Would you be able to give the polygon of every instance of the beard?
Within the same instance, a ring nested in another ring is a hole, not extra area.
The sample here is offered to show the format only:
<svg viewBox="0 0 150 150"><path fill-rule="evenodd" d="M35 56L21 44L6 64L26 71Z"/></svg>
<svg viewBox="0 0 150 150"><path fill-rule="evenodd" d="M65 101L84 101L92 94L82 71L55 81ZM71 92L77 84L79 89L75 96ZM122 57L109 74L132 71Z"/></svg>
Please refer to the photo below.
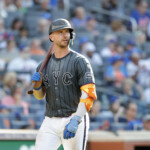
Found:
<svg viewBox="0 0 150 150"><path fill-rule="evenodd" d="M64 48L68 47L69 43L70 40L68 40L65 42L62 41L57 43L57 44L60 48Z"/></svg>

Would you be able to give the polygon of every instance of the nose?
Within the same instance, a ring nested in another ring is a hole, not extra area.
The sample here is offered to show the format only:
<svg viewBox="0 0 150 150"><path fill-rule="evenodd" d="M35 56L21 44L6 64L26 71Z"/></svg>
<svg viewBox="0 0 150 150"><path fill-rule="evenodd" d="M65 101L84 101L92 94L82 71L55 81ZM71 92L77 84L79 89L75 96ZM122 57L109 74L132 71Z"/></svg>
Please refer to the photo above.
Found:
<svg viewBox="0 0 150 150"><path fill-rule="evenodd" d="M63 37L65 38L69 37L69 33L67 32L63 32Z"/></svg>
<svg viewBox="0 0 150 150"><path fill-rule="evenodd" d="M63 34L64 39L65 38L67 37L67 33L65 31Z"/></svg>

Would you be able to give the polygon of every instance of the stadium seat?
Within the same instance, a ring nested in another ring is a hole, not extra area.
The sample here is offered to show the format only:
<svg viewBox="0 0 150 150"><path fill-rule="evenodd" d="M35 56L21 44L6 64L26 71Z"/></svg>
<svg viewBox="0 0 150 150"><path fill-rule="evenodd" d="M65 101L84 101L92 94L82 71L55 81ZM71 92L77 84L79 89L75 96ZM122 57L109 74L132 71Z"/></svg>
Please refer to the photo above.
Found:
<svg viewBox="0 0 150 150"><path fill-rule="evenodd" d="M102 123L98 122L92 122L91 121L89 130L98 130L102 125Z"/></svg>
<svg viewBox="0 0 150 150"><path fill-rule="evenodd" d="M73 4L75 6L80 6L84 4L84 0L80 1L82 0L70 0L70 4Z"/></svg>
<svg viewBox="0 0 150 150"><path fill-rule="evenodd" d="M121 33L121 31L119 34L119 31L116 35L120 44L124 46L125 46L127 41L130 39L135 39L134 34L133 36L132 32Z"/></svg>
<svg viewBox="0 0 150 150"><path fill-rule="evenodd" d="M148 105L144 102L146 101L133 101L137 104L138 108L138 113L137 117L138 119L142 119L143 116L146 112L147 110L147 113L150 112L150 110L149 112L146 105Z"/></svg>
<svg viewBox="0 0 150 150"><path fill-rule="evenodd" d="M28 121L32 120L36 122L39 121L39 122L43 121L43 120L45 116L44 115L44 111L42 111L36 114L32 114L34 113L27 115L21 115L21 120L24 121Z"/></svg>
<svg viewBox="0 0 150 150"><path fill-rule="evenodd" d="M44 56L36 55L31 55L31 59L32 59L38 62L42 61L45 57Z"/></svg>
<svg viewBox="0 0 150 150"><path fill-rule="evenodd" d="M143 51L146 53L147 57L149 57L150 55L150 49L149 51L150 46L150 42L145 42L142 46Z"/></svg>
<svg viewBox="0 0 150 150"><path fill-rule="evenodd" d="M103 123L104 121L108 121L109 123L113 123L114 121L114 117L112 113L109 112L111 111L106 111L101 113L96 117L96 121L99 122Z"/></svg>
<svg viewBox="0 0 150 150"><path fill-rule="evenodd" d="M114 131L115 132L119 130L129 130L129 124L127 123L112 123L110 127L111 131Z"/></svg>
<svg viewBox="0 0 150 150"><path fill-rule="evenodd" d="M70 17L68 12L63 10L59 10L54 8L53 10L52 8L52 13L51 13L53 17L53 19L62 18L64 18L69 19Z"/></svg>
<svg viewBox="0 0 150 150"><path fill-rule="evenodd" d="M37 23L38 25L39 16L36 16L32 15L34 16L30 15L26 15L24 19L24 23L28 30L28 35L29 37L33 37L37 35L37 29L38 31Z"/></svg>
<svg viewBox="0 0 150 150"><path fill-rule="evenodd" d="M36 123L36 129L39 129L41 126L42 122L38 121Z"/></svg>
<svg viewBox="0 0 150 150"><path fill-rule="evenodd" d="M29 122L27 121L18 121L14 120L12 121L11 122L11 128L14 129L20 129L25 127L23 126L30 126Z"/></svg>
<svg viewBox="0 0 150 150"><path fill-rule="evenodd" d="M13 114L0 114L0 128L5 129L9 129L11 126L10 120L11 122L11 120L15 120L15 118Z"/></svg>
<svg viewBox="0 0 150 150"><path fill-rule="evenodd" d="M37 104L35 105L33 105L29 106L29 112L32 113L36 114L37 113L44 108L40 107L42 106Z"/></svg>
<svg viewBox="0 0 150 150"><path fill-rule="evenodd" d="M42 110L42 113L33 114L25 115L21 115L21 120L19 121L29 122L29 125L33 128L37 128L36 125L37 127L36 123L38 122L41 122L41 124L44 118L44 113Z"/></svg>
<svg viewBox="0 0 150 150"><path fill-rule="evenodd" d="M135 1L136 0L132 0L131 2L130 0L130 4L128 1L124 1L124 7L122 7L124 12L126 15L130 15L131 11L135 8L135 3L134 5Z"/></svg>
<svg viewBox="0 0 150 150"><path fill-rule="evenodd" d="M149 114L150 114L150 107L149 109L148 107L144 109L144 115Z"/></svg>
<svg viewBox="0 0 150 150"><path fill-rule="evenodd" d="M22 106L12 106L10 107L9 107L12 113L23 113L23 111L24 111Z"/></svg>
<svg viewBox="0 0 150 150"><path fill-rule="evenodd" d="M99 12L99 10L101 7L101 1L97 0L86 0L85 4L84 5L85 9L89 12Z"/></svg>
<svg viewBox="0 0 150 150"><path fill-rule="evenodd" d="M111 33L112 32L110 26L108 24L104 23L100 23L97 27L97 28L100 32L101 33L106 33L104 34L108 33ZM104 36L104 35L103 34L103 36Z"/></svg>

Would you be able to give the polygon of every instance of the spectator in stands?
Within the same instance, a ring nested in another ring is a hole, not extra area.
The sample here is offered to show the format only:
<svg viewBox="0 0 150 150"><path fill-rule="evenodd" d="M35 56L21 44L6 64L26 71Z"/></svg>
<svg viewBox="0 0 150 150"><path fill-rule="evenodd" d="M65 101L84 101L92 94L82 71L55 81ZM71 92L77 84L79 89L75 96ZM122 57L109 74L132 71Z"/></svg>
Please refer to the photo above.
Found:
<svg viewBox="0 0 150 150"><path fill-rule="evenodd" d="M118 55L122 57L125 64L129 62L130 60L126 57L125 56L125 49L121 44L117 44L116 47L116 51L117 55Z"/></svg>
<svg viewBox="0 0 150 150"><path fill-rule="evenodd" d="M5 38L6 31L4 23L4 21L1 17L0 19L0 51L5 48L6 48L7 44Z"/></svg>
<svg viewBox="0 0 150 150"><path fill-rule="evenodd" d="M46 19L48 21L48 25L50 25L51 24L52 16L50 13L44 12L43 14L42 12L41 19ZM40 21L39 20L39 22L40 22ZM47 30L48 30L48 29L47 28Z"/></svg>
<svg viewBox="0 0 150 150"><path fill-rule="evenodd" d="M12 23L11 28L12 32L16 39L19 34L19 31L20 29L23 25L23 21L19 18L15 18Z"/></svg>
<svg viewBox="0 0 150 150"><path fill-rule="evenodd" d="M98 100L94 102L92 107L89 113L90 119L91 122L95 122L96 121L95 118L97 116L100 114L101 106L100 100L99 102Z"/></svg>
<svg viewBox="0 0 150 150"><path fill-rule="evenodd" d="M13 0L4 0L3 2L2 0L1 6L5 11L12 12L16 11L16 8L14 4L13 5Z"/></svg>
<svg viewBox="0 0 150 150"><path fill-rule="evenodd" d="M144 116L143 121L143 129L147 131L150 131L150 114L148 114Z"/></svg>
<svg viewBox="0 0 150 150"><path fill-rule="evenodd" d="M47 50L48 50L50 44L49 41L49 37L47 33L48 33L49 25L50 22L46 19L42 18L41 18L38 23L38 31L36 36L39 40L40 39L42 47Z"/></svg>
<svg viewBox="0 0 150 150"><path fill-rule="evenodd" d="M130 16L134 18L136 21L138 25L138 29L141 30L147 34L148 25L150 20L150 12L148 10L148 5L146 1L147 0L136 0L136 8L132 11Z"/></svg>
<svg viewBox="0 0 150 150"><path fill-rule="evenodd" d="M0 32L1 34L4 33L5 29L4 21L1 17L0 20Z"/></svg>
<svg viewBox="0 0 150 150"><path fill-rule="evenodd" d="M3 83L2 88L3 86L3 92L4 92L3 96L8 95L10 95L10 92L13 86L16 85L17 81L17 74L14 72L6 72L6 74L4 76Z"/></svg>
<svg viewBox="0 0 150 150"><path fill-rule="evenodd" d="M143 98L143 91L141 87L137 84L135 83L133 79L129 78L127 78L122 81L122 85L121 94L123 94L126 98L127 100L131 98L132 100L132 98L138 101L138 100L142 100Z"/></svg>
<svg viewBox="0 0 150 150"><path fill-rule="evenodd" d="M130 131L131 130L137 130L141 129L142 125L142 121L136 119L138 110L138 107L136 103L132 102L128 102L126 106L125 114L125 118L119 118L119 122L124 122L129 124Z"/></svg>
<svg viewBox="0 0 150 150"><path fill-rule="evenodd" d="M20 13L25 14L27 12L27 8L23 7L23 3L22 2L24 1L20 0L14 0L14 5L15 3L16 8Z"/></svg>
<svg viewBox="0 0 150 150"><path fill-rule="evenodd" d="M87 16L87 25L86 26L87 32L90 32L94 37L94 38L98 36L100 34L99 31L98 29L97 31L97 26L98 24L96 20L93 16L89 16L88 18Z"/></svg>
<svg viewBox="0 0 150 150"><path fill-rule="evenodd" d="M86 56L84 57L87 57L91 64L92 65L96 65L100 66L104 63L103 62L101 58L98 53L94 52L96 51L96 47L95 47L94 43L90 42L87 42L84 47L83 53L82 54Z"/></svg>
<svg viewBox="0 0 150 150"><path fill-rule="evenodd" d="M108 83L108 84L112 86L112 85L119 88L120 86L121 88L121 84L122 80L124 80L127 76L127 72L125 66L123 62L123 58L121 56L117 55L112 57L111 56L110 62L111 60L111 64L110 65L106 67L105 78L105 79Z"/></svg>
<svg viewBox="0 0 150 150"><path fill-rule="evenodd" d="M150 71L150 66L149 68L150 64L150 59L148 55L146 55L144 59L144 56L141 60L140 58L139 65L139 71L137 80L142 87L145 88L149 87L149 83Z"/></svg>
<svg viewBox="0 0 150 150"><path fill-rule="evenodd" d="M46 12L50 12L50 7L49 0L42 0L38 1L40 2L40 7L41 11Z"/></svg>
<svg viewBox="0 0 150 150"><path fill-rule="evenodd" d="M22 26L19 31L19 34L16 40L18 46L25 45L29 45L30 41L28 37L28 31L26 27Z"/></svg>
<svg viewBox="0 0 150 150"><path fill-rule="evenodd" d="M17 29L17 31L22 27L23 23L21 19L19 18L15 18L12 23L11 29L16 31Z"/></svg>
<svg viewBox="0 0 150 150"><path fill-rule="evenodd" d="M144 99L148 105L149 103L150 105L150 78L146 81L148 82L148 86L149 87L145 88L144 93Z"/></svg>
<svg viewBox="0 0 150 150"><path fill-rule="evenodd" d="M56 3L54 7L52 7L52 13L53 19L62 18L70 19L70 0L55 0L57 1L57 5Z"/></svg>
<svg viewBox="0 0 150 150"><path fill-rule="evenodd" d="M34 5L35 6L39 6L40 5L40 1L38 0L32 0Z"/></svg>
<svg viewBox="0 0 150 150"><path fill-rule="evenodd" d="M11 90L11 95L7 96L7 95L3 97L2 101L1 99L1 104L7 106L22 106L24 110L24 114L27 115L29 114L29 105L28 103L24 101L22 96L23 96L22 86L18 85L15 85Z"/></svg>
<svg viewBox="0 0 150 150"><path fill-rule="evenodd" d="M133 79L139 83L142 87L145 87L147 85L147 81L149 77L149 71L147 67L146 68L144 64L142 64L142 60L140 59L141 57L139 53L135 52L134 51L131 55L131 60L127 65L127 70L129 77L133 77L131 78Z"/></svg>
<svg viewBox="0 0 150 150"><path fill-rule="evenodd" d="M16 48L16 43L14 39L9 39L11 40L7 40L7 48L6 49L2 49L4 50L0 52L0 58L4 60L6 64L7 63L8 63L13 59L19 56L19 52L17 46Z"/></svg>
<svg viewBox="0 0 150 150"><path fill-rule="evenodd" d="M18 78L24 81L25 82L29 83L30 82L30 78L31 76L30 72L35 72L37 65L38 65L36 61L30 58L30 51L29 47L25 46L21 46L23 47L20 47L20 57L16 58L11 61L10 62L8 65L7 70L9 71L13 71L28 72L28 74L26 73L19 74Z"/></svg>
<svg viewBox="0 0 150 150"><path fill-rule="evenodd" d="M84 48L87 42L88 44L89 40L87 37L80 37L79 40L79 46L78 50L79 48L78 52L81 53L86 53L84 52L85 48Z"/></svg>
<svg viewBox="0 0 150 150"><path fill-rule="evenodd" d="M45 49L44 51L41 47L41 41L39 39L35 38L33 39L32 39L30 47L30 54L33 55L41 55L39 56L45 55Z"/></svg>
<svg viewBox="0 0 150 150"><path fill-rule="evenodd" d="M115 33L119 32L123 33L126 32L126 28L122 21L120 20L116 20L112 21L110 25L113 32L114 31Z"/></svg>
<svg viewBox="0 0 150 150"><path fill-rule="evenodd" d="M124 109L120 104L121 101L119 97L115 96L111 96L109 99L110 103L110 110L113 114L115 123L116 122L118 122L119 117L123 115L124 111Z"/></svg>
<svg viewBox="0 0 150 150"><path fill-rule="evenodd" d="M116 48L117 40L115 39L110 39L108 42L108 46L102 49L100 53L103 58L107 58L113 56L114 56L118 53L116 53Z"/></svg>
<svg viewBox="0 0 150 150"><path fill-rule="evenodd" d="M118 44L116 46L116 52L118 55L123 57L124 55L124 47L122 45Z"/></svg>
<svg viewBox="0 0 150 150"><path fill-rule="evenodd" d="M4 71L6 67L6 63L5 60L4 60L0 58L0 71Z"/></svg>
<svg viewBox="0 0 150 150"><path fill-rule="evenodd" d="M130 39L126 42L126 47L125 56L128 60L129 58L129 62L130 60L131 54L135 52L141 54L142 54L142 51L137 48L136 46L136 42L134 40Z"/></svg>
<svg viewBox="0 0 150 150"><path fill-rule="evenodd" d="M85 13L85 9L83 7L79 6L80 7L76 7L75 12L75 18L74 16L71 20L71 22L74 27L74 28L79 27L86 27L87 21L87 17Z"/></svg>
<svg viewBox="0 0 150 150"><path fill-rule="evenodd" d="M138 44L139 47L142 48L142 46L146 41L146 34L142 31L138 31L135 33L136 39L136 40Z"/></svg>
<svg viewBox="0 0 150 150"><path fill-rule="evenodd" d="M49 24L47 19L43 18L40 18L42 19L39 19L38 24L38 28L39 34L38 32L39 36L41 33L43 35L44 34L45 35L48 31Z"/></svg>
<svg viewBox="0 0 150 150"><path fill-rule="evenodd" d="M134 81L135 79L136 81L139 70L139 65L140 55L137 53L133 53L129 55L131 55L130 59L131 57L131 61L127 64L127 70L129 77L132 77Z"/></svg>
<svg viewBox="0 0 150 150"><path fill-rule="evenodd" d="M11 126L10 120L9 117L2 117L0 122L1 126L1 128L9 129ZM5 115L6 116L10 114L11 112L9 108L10 107L8 107L4 105L1 105L0 103L0 114L1 116Z"/></svg>
<svg viewBox="0 0 150 150"><path fill-rule="evenodd" d="M118 14L119 12L119 14L124 13L122 11L118 6L119 1L117 0L103 0L102 3L102 8L108 11ZM114 20L117 20L118 18L113 16L105 15L105 19L107 20L104 20L108 23L109 23Z"/></svg>

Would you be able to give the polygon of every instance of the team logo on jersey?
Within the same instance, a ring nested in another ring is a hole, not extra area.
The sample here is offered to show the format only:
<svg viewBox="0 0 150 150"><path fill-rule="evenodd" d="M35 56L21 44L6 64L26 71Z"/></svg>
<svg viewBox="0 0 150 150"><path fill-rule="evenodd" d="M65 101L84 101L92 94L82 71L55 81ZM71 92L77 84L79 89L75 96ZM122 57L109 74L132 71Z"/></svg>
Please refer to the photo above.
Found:
<svg viewBox="0 0 150 150"><path fill-rule="evenodd" d="M71 73L67 72L63 75L62 80L65 85L69 85L73 83L68 79L71 79L73 77Z"/></svg>
<svg viewBox="0 0 150 150"><path fill-rule="evenodd" d="M43 77L43 81L46 88L50 87L50 83L48 77L48 75L46 73Z"/></svg>
<svg viewBox="0 0 150 150"><path fill-rule="evenodd" d="M52 73L53 75L53 76L55 83L53 84L58 85L58 80L60 72L61 71L56 71Z"/></svg>
<svg viewBox="0 0 150 150"><path fill-rule="evenodd" d="M86 72L85 75L86 78L92 78L93 77L93 73L89 72Z"/></svg>
<svg viewBox="0 0 150 150"><path fill-rule="evenodd" d="M63 74L62 77L62 82L64 85L68 85L72 84L71 80L70 79L74 76L69 72L67 72ZM56 85L60 84L58 82L60 75L60 71L55 71L51 74L53 74L54 84Z"/></svg>

